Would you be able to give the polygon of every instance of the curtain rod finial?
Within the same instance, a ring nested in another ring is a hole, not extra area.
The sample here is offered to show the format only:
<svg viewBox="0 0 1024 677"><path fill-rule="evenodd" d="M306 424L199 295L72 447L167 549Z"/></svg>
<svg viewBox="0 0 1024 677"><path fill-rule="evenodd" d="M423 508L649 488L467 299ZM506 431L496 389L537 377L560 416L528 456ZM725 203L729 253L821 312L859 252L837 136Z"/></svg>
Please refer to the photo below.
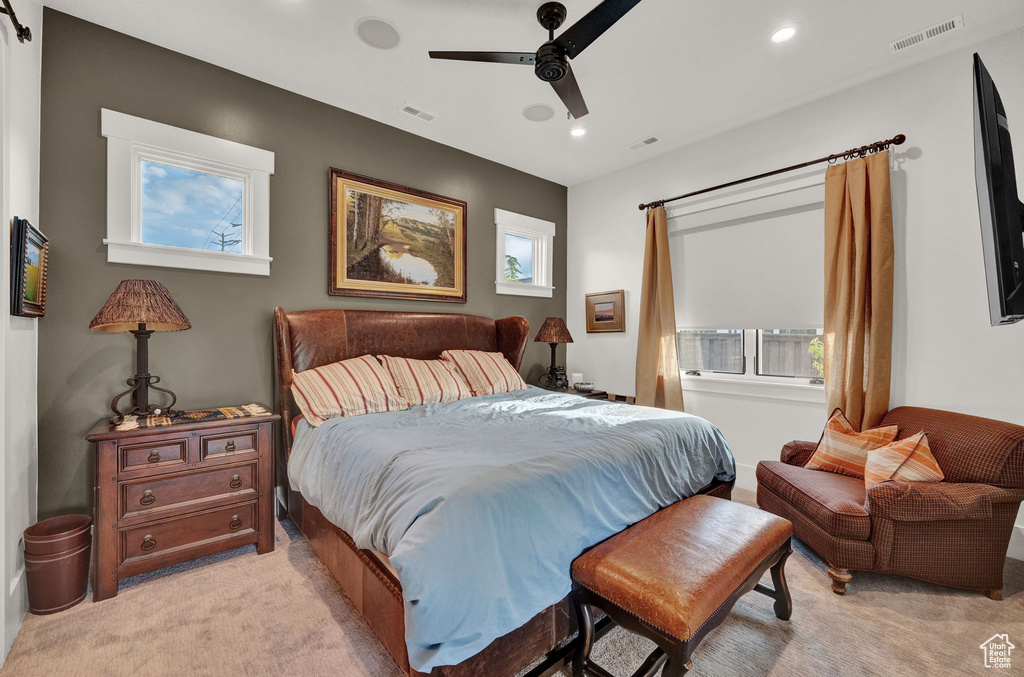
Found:
<svg viewBox="0 0 1024 677"><path fill-rule="evenodd" d="M898 134L892 138L892 145L902 145L906 140L906 136L903 134Z"/></svg>

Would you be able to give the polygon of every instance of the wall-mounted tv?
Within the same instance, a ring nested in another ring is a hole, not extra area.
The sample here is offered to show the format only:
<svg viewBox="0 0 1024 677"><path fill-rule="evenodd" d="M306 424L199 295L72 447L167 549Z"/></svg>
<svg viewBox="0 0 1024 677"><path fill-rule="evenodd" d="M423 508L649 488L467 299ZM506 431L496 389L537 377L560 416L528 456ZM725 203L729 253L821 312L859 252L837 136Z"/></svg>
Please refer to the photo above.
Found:
<svg viewBox="0 0 1024 677"><path fill-rule="evenodd" d="M1005 109L991 77L979 56L974 54L974 108L976 171L979 206L991 322L993 326L1013 323L1024 319L1024 207L1018 196L1011 142Z"/></svg>

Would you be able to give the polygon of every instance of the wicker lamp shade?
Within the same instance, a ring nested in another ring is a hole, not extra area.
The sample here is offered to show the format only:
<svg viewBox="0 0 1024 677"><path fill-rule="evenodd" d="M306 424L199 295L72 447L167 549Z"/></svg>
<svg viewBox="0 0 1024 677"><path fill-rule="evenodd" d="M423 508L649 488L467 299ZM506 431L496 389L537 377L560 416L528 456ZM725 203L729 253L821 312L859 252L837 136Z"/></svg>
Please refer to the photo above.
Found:
<svg viewBox="0 0 1024 677"><path fill-rule="evenodd" d="M556 343L572 343L573 340L569 332L563 319L558 317L547 317L535 338L535 342Z"/></svg>
<svg viewBox="0 0 1024 677"><path fill-rule="evenodd" d="M123 280L90 323L90 329L103 332L126 332L139 329L139 325L144 324L147 331L175 331L191 329L191 324L163 285L153 280Z"/></svg>

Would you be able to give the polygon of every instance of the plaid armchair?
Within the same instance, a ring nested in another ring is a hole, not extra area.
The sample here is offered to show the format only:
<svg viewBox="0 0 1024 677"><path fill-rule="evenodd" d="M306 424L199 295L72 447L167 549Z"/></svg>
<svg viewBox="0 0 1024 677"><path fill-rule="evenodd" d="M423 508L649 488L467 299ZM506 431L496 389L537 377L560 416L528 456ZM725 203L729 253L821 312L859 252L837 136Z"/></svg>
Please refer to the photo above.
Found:
<svg viewBox="0 0 1024 677"><path fill-rule="evenodd" d="M865 490L864 480L802 467L814 451L817 443L794 441L783 447L780 461L762 461L757 468L757 503L761 508L793 521L795 534L827 561L833 592L844 594L853 570L866 570L908 576L943 585L986 591L991 599L1001 600L1004 560L1017 513L1024 496L1024 426L951 412L913 407L899 407L888 412L880 425L899 425L899 440L923 430L928 434L931 451L945 474L944 483L881 482Z"/></svg>

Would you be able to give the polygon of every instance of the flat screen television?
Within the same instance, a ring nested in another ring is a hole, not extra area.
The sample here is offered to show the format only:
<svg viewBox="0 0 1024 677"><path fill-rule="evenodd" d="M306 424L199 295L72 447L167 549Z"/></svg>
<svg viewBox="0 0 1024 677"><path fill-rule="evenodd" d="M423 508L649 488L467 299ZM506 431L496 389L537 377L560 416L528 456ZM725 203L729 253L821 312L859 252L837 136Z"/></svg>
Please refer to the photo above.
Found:
<svg viewBox="0 0 1024 677"><path fill-rule="evenodd" d="M991 324L995 326L1014 323L1024 319L1024 207L1018 196L1011 142L1005 109L991 77L979 56L974 54L974 107L976 175Z"/></svg>

